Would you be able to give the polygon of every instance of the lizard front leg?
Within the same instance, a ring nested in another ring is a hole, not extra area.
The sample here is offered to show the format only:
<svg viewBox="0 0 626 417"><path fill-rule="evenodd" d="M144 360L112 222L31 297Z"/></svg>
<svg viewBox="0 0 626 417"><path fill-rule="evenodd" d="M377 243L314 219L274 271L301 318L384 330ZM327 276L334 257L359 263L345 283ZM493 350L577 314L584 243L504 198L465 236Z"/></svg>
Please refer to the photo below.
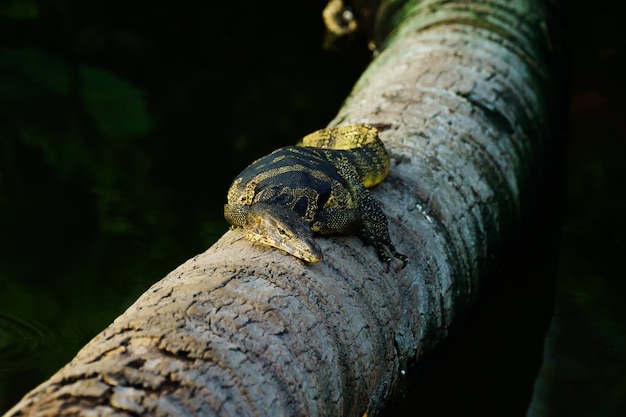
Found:
<svg viewBox="0 0 626 417"><path fill-rule="evenodd" d="M395 246L393 245L389 236L387 219L377 202L362 182L356 169L352 163L341 153L336 151L325 151L325 156L334 166L339 174L346 180L351 194L357 205L362 220L365 233L365 237L369 244L373 245L376 250L379 257L382 261L387 263L388 269L391 265L393 259L386 253L385 246L394 257L402 261L402 268L408 263L408 257L396 251Z"/></svg>

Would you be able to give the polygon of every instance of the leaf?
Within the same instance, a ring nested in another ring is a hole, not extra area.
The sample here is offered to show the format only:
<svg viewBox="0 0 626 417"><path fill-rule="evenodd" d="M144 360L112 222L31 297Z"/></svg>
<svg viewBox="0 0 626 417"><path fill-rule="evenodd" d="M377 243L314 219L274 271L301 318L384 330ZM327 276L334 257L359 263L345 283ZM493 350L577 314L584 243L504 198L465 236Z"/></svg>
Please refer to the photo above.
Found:
<svg viewBox="0 0 626 417"><path fill-rule="evenodd" d="M82 85L81 92L85 108L99 129L109 140L122 141L137 135L147 134L151 126L142 91L135 87L131 83L104 70L90 67L81 67L80 72Z"/></svg>
<svg viewBox="0 0 626 417"><path fill-rule="evenodd" d="M33 0L14 0L4 5L0 10L0 15L8 19L15 20L36 20L40 15L40 8L37 2Z"/></svg>
<svg viewBox="0 0 626 417"><path fill-rule="evenodd" d="M20 49L8 49L0 50L0 95L3 101L9 99L27 100L37 96L42 96L48 94L68 96L70 88L70 77L67 65L60 57L42 52L32 48L22 48Z"/></svg>

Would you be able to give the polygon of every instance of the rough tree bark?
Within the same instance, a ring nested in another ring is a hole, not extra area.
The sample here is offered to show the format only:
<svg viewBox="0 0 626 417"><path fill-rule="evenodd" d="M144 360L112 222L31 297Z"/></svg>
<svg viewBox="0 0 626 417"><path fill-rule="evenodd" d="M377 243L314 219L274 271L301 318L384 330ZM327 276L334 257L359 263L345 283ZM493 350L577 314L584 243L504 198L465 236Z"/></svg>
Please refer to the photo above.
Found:
<svg viewBox="0 0 626 417"><path fill-rule="evenodd" d="M110 326L86 345L69 364L23 398L6 416L97 415L219 415L223 416L284 415L373 415L403 384L412 364L447 336L450 326L470 308L482 280L497 262L499 248L518 224L525 200L531 197L540 172L544 150L553 141L549 130L551 109L549 14L545 3L539 0L502 0L466 1L432 0L382 3L374 27L395 27L331 125L358 123L392 124L393 128L381 134L393 159L390 177L373 191L390 220L390 232L399 251L410 256L409 266L398 272L387 272L373 250L354 237L319 238L325 258L321 264L306 264L277 250L249 243L241 231L228 231L213 247L180 266L146 292Z"/></svg>

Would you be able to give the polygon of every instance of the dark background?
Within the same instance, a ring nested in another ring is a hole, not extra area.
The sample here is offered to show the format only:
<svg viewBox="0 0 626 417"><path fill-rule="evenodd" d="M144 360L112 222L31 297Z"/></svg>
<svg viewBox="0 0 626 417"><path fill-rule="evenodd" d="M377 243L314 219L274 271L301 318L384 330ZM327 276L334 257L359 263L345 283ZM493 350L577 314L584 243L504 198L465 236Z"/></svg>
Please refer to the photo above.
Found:
<svg viewBox="0 0 626 417"><path fill-rule="evenodd" d="M362 43L337 53L323 51L322 1L288 2L182 2L164 5L132 1L121 6L102 1L57 1L15 0L0 4L0 394L0 413L72 358L77 350L107 325L151 285L183 261L208 248L228 227L221 214L228 183L248 162L329 123L371 56ZM571 56L569 78L571 86L569 140L563 164L563 187L550 189L563 199L556 219L549 215L551 227L531 231L521 240L519 254L511 256L503 271L516 271L507 285L495 285L465 332L460 332L429 369L421 370L419 403L400 406L407 415L442 415L455 402L487 414L523 415L532 393L543 329L537 320L533 355L519 339L523 325L537 306L533 298L544 300L554 276L558 276L556 318L549 338L551 349L536 388L533 410L551 409L552 415L625 415L626 365L624 258L626 221L624 156L626 131L624 112L626 31L615 13L597 3L592 7L566 3L569 25L565 36ZM546 244L557 230L560 244L550 249ZM518 285L545 276L546 285ZM520 364L530 370L521 377Z"/></svg>

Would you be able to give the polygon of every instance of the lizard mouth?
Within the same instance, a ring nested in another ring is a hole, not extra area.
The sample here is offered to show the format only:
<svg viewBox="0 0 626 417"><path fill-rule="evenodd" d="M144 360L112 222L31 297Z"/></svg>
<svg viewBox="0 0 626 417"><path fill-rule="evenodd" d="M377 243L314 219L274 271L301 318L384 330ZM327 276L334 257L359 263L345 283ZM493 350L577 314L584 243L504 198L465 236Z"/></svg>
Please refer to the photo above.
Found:
<svg viewBox="0 0 626 417"><path fill-rule="evenodd" d="M275 239L273 236L266 234L259 234L249 230L246 230L247 234L249 240L271 246L284 251L307 262L317 263L323 260L323 256L321 250L312 237L311 240L304 240L300 239L294 240Z"/></svg>
<svg viewBox="0 0 626 417"><path fill-rule="evenodd" d="M254 203L246 215L246 221L243 226L247 233L250 240L268 245L284 251L307 262L320 262L323 258L322 252L314 238L309 224L293 210L283 206L265 203Z"/></svg>

